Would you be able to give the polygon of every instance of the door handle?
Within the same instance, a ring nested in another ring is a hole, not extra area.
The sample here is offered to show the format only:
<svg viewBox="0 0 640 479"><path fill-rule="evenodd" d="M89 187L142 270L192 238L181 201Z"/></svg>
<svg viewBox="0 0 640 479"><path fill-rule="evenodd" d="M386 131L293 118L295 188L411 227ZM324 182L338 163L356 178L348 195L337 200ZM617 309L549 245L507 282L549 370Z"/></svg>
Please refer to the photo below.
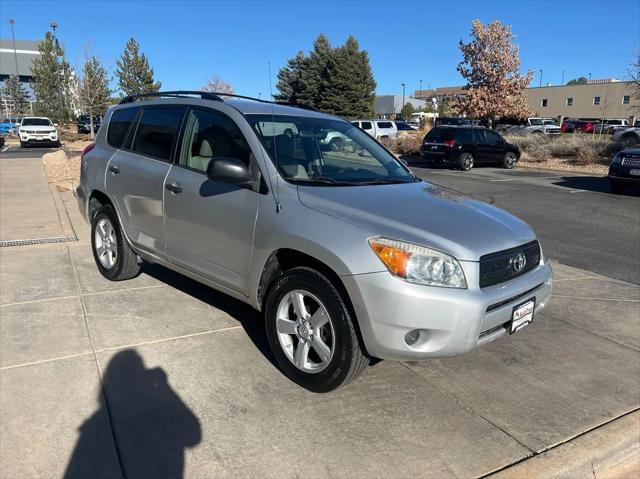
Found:
<svg viewBox="0 0 640 479"><path fill-rule="evenodd" d="M114 166L109 166L109 171L114 174L119 174L120 170L118 166L112 165Z"/></svg>
<svg viewBox="0 0 640 479"><path fill-rule="evenodd" d="M181 193L182 189L179 183L175 182L174 182L170 184L169 183L165 184L165 188L171 192L171 193L176 194Z"/></svg>

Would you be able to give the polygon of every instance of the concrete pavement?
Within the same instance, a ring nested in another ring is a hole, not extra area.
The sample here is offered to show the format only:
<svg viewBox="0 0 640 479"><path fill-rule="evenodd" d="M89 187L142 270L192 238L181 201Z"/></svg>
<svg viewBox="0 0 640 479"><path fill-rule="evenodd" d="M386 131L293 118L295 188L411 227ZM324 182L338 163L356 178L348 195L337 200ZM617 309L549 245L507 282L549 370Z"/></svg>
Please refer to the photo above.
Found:
<svg viewBox="0 0 640 479"><path fill-rule="evenodd" d="M626 415L640 407L640 293L637 285L554 262L557 283L551 306L523 331L461 357L425 362L379 362L346 389L320 396L293 385L272 364L259 314L243 304L158 266L146 266L143 274L132 281L113 283L102 278L93 264L86 224L82 223L69 193L53 204L66 205L79 242L0 248L0 476L9 478L58 477L67 472L68 477L299 477L477 477L497 471L570 443L574 437ZM630 426L640 428L636 414Z"/></svg>

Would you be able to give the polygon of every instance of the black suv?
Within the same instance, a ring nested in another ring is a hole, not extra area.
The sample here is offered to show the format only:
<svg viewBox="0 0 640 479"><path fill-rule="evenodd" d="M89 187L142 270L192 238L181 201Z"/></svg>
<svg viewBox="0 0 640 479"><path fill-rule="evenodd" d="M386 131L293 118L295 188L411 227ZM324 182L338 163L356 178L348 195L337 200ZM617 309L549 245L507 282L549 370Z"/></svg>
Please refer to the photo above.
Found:
<svg viewBox="0 0 640 479"><path fill-rule="evenodd" d="M89 115L79 115L77 122L77 130L78 134L91 133L90 123L90 119ZM101 124L101 118L94 115L93 122L94 133L98 133L97 132Z"/></svg>
<svg viewBox="0 0 640 479"><path fill-rule="evenodd" d="M468 126L437 126L428 132L423 141L421 149L421 156L427 161L453 164L465 171L470 170L475 164L486 163L496 163L510 170L516 165L521 153L518 146L507 142L497 133L487 128Z"/></svg>

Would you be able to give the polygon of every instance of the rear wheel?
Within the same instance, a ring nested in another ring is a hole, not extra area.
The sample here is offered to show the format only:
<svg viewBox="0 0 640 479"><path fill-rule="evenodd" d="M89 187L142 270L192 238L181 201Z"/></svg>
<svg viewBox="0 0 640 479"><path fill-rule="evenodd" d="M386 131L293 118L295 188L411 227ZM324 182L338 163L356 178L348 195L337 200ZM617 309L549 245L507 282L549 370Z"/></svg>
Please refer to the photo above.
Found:
<svg viewBox="0 0 640 479"><path fill-rule="evenodd" d="M120 281L134 278L140 273L141 269L136 253L131 249L122 232L114 210L109 204L99 208L92 220L91 234L93 255L97 266L101 274L106 278L112 281Z"/></svg>
<svg viewBox="0 0 640 479"><path fill-rule="evenodd" d="M330 141L329 146L330 150L335 152L340 151L342 151L344 144L343 140L340 138L335 138Z"/></svg>
<svg viewBox="0 0 640 479"><path fill-rule="evenodd" d="M460 169L464 171L468 171L473 168L474 164L474 158L472 154L468 152L463 152L460 156L459 158L458 165Z"/></svg>
<svg viewBox="0 0 640 479"><path fill-rule="evenodd" d="M265 312L268 341L278 366L285 375L304 388L316 392L329 392L347 384L359 376L370 362L361 347L357 335L353 318L341 294L327 277L312 269L304 267L298 267L289 271L279 278L267 295Z"/></svg>
<svg viewBox="0 0 640 479"><path fill-rule="evenodd" d="M506 152L503 161L503 167L507 169L511 169L515 167L517 163L517 157L515 153L513 152Z"/></svg>

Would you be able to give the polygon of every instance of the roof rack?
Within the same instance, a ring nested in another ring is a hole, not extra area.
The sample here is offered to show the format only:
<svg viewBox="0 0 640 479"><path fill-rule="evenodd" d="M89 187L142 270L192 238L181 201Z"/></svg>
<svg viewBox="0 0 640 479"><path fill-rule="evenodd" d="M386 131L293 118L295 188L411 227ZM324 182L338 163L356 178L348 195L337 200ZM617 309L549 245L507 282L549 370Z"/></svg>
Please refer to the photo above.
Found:
<svg viewBox="0 0 640 479"><path fill-rule="evenodd" d="M175 91L153 92L126 96L118 103L120 104L133 103L134 101L152 97L181 97L193 95L200 96L200 99L216 101L224 101L217 94L209 92L180 90L181 91Z"/></svg>
<svg viewBox="0 0 640 479"><path fill-rule="evenodd" d="M133 95L125 96L120 102L120 104L132 103L138 100L153 97L183 97L192 95L199 96L202 100L223 101L222 97L227 97L243 99L265 103L287 106L314 111L321 111L314 107L304 104L276 101L271 101L253 97L229 93L217 92L191 91L184 91L174 91L156 92Z"/></svg>

